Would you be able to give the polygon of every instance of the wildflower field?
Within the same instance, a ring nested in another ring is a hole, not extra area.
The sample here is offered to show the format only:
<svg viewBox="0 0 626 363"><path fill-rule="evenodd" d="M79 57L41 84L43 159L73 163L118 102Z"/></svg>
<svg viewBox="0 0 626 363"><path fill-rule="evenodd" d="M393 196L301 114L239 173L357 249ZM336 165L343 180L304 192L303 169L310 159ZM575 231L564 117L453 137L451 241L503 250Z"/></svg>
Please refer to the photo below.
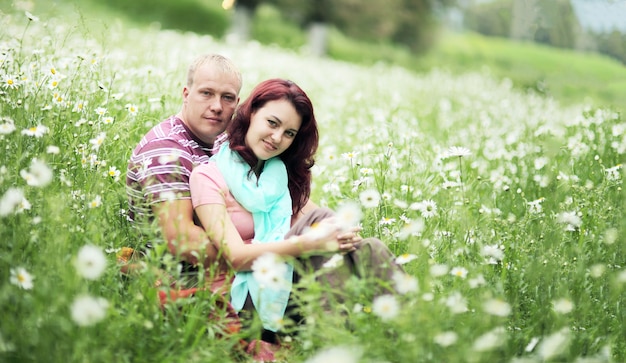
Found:
<svg viewBox="0 0 626 363"><path fill-rule="evenodd" d="M358 202L362 212L363 236L378 236L392 249L408 273L387 281L355 281L343 290L351 298L332 315L324 311L317 300L321 288L311 280L299 298L306 302L307 324L295 329L278 356L284 362L626 362L626 267L623 177L622 163L626 149L626 123L618 112L593 105L561 106L556 101L516 90L508 79L495 79L486 72L453 76L440 69L421 75L383 64L366 68L256 44L231 44L200 35L131 27L123 22L47 15L19 7L3 8L0 47L0 362L230 362L250 359L237 353L238 336L222 336L218 324L207 318L215 307L215 297L205 292L161 310L151 269L138 277L122 278L115 258L123 246L137 246L136 235L126 218L125 169L132 149L150 127L179 110L187 64L200 53L217 52L232 58L244 75L243 99L258 81L279 76L295 81L312 97L320 126L321 142L314 171L314 201L334 209L347 202ZM400 293L373 297L368 292L372 283L394 285Z"/></svg>

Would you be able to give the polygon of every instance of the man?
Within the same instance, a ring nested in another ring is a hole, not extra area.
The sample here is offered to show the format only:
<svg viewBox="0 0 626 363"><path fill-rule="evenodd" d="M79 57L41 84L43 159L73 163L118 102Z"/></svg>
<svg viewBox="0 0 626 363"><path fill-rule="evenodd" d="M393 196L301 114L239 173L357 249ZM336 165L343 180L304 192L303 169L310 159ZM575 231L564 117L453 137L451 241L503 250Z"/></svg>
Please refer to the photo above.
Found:
<svg viewBox="0 0 626 363"><path fill-rule="evenodd" d="M241 74L230 60L220 55L211 54L198 57L189 67L186 86L182 89L183 103L180 112L159 123L146 134L134 150L128 163L126 188L129 199L129 216L137 226L151 238L156 238L152 231L156 222L161 237L166 241L170 252L187 265L196 266L202 264L207 267L216 260L217 252L215 248L208 240L204 231L195 217L190 197L189 178L194 166L208 161L217 136L223 133L231 119L238 103L242 82ZM148 240L148 248L152 241Z"/></svg>

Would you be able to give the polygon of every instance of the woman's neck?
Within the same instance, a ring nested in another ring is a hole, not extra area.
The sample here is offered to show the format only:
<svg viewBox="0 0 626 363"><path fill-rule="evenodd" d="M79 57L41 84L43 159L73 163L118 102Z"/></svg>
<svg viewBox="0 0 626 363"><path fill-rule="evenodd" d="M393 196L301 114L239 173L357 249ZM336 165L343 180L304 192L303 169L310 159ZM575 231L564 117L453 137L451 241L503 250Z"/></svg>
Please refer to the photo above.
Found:
<svg viewBox="0 0 626 363"><path fill-rule="evenodd" d="M263 170L265 162L264 160L258 160L253 170L255 174L257 177L258 178Z"/></svg>

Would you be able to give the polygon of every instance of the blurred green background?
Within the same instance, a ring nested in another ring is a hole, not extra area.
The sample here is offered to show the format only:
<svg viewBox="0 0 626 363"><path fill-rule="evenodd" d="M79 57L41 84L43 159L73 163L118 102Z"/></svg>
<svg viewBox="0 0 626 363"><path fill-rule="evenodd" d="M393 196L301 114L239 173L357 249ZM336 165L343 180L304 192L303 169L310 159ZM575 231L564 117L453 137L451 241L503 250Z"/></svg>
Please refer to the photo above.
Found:
<svg viewBox="0 0 626 363"><path fill-rule="evenodd" d="M383 62L422 72L437 68L455 73L471 71L486 71L500 78L509 78L516 87L552 97L565 104L586 103L623 112L626 106L626 0L553 0L549 1L529 0L303 0L134 0L109 0L105 3L95 0L80 1L81 11L103 12L140 25L208 34L216 38L234 41L256 41L340 60L368 65Z"/></svg>

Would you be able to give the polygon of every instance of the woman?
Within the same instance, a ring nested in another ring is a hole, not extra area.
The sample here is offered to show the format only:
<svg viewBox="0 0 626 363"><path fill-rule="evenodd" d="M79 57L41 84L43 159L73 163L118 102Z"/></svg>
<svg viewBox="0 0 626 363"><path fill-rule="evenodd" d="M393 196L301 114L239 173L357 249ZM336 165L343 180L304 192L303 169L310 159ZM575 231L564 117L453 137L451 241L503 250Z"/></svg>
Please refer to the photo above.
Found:
<svg viewBox="0 0 626 363"><path fill-rule="evenodd" d="M257 258L271 254L294 258L314 269L318 269L329 256L328 252L343 252L346 266L357 274L356 264L365 264L370 266L359 270L372 271L380 278L389 279L395 269L399 269L385 245L377 239L362 240L356 233L357 229L343 229L330 222L333 212L324 208L318 208L309 200L311 189L311 169L318 144L318 130L311 101L302 89L290 80L272 79L260 83L240 106L227 130L228 139L208 163L194 168L190 180L191 192L194 209L208 236L236 273L231 290L231 302L237 311L257 311L267 333L262 338L271 342L275 339L270 332L276 332L287 308L292 282L298 281L298 271L289 263L280 268L283 285L272 288L263 288L251 272ZM336 287L343 283L345 276L323 275L326 282ZM312 225L318 222L328 228L316 228L316 233L303 233Z"/></svg>

